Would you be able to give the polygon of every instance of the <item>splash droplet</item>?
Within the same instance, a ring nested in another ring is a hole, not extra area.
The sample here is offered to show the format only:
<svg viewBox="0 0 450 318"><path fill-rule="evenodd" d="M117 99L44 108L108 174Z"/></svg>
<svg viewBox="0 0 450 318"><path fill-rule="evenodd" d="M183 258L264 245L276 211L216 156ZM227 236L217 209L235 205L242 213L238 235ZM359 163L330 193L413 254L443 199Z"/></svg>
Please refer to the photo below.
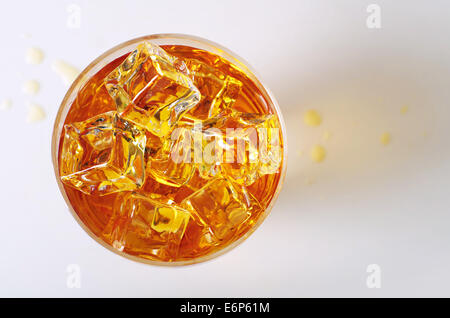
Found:
<svg viewBox="0 0 450 318"><path fill-rule="evenodd" d="M323 161L325 161L324 160L326 156L326 151L324 147L320 145L317 145L313 147L310 154L312 161L319 163Z"/></svg>
<svg viewBox="0 0 450 318"><path fill-rule="evenodd" d="M25 59L28 64L40 64L43 60L44 58L44 54L42 50L36 47L32 47L27 50Z"/></svg>
<svg viewBox="0 0 450 318"><path fill-rule="evenodd" d="M40 88L40 85L38 81L34 80L28 80L23 84L22 91L26 94L31 95L35 95L39 92Z"/></svg>
<svg viewBox="0 0 450 318"><path fill-rule="evenodd" d="M4 100L0 102L0 110L6 110L4 111L11 109L12 105L12 101L9 99L4 99Z"/></svg>
<svg viewBox="0 0 450 318"><path fill-rule="evenodd" d="M322 119L319 113L315 110L308 110L305 114L303 120L304 118L304 123L309 126L315 127L320 125L322 121Z"/></svg>
<svg viewBox="0 0 450 318"><path fill-rule="evenodd" d="M409 107L408 106L404 106L400 109L401 113L402 114L404 115L409 111Z"/></svg>
<svg viewBox="0 0 450 318"><path fill-rule="evenodd" d="M382 134L380 138L380 142L384 145L386 146L387 145L390 143L392 138L390 133L388 132L386 132Z"/></svg>
<svg viewBox="0 0 450 318"><path fill-rule="evenodd" d="M32 103L30 103L28 107L29 108L27 116L27 121L28 123L32 123L40 121L44 119L46 115L46 114L44 110L40 105Z"/></svg>
<svg viewBox="0 0 450 318"><path fill-rule="evenodd" d="M57 60L53 62L52 66L52 70L59 75L62 80L66 86L70 86L75 79L76 79L80 72L78 69L71 65L61 60Z"/></svg>

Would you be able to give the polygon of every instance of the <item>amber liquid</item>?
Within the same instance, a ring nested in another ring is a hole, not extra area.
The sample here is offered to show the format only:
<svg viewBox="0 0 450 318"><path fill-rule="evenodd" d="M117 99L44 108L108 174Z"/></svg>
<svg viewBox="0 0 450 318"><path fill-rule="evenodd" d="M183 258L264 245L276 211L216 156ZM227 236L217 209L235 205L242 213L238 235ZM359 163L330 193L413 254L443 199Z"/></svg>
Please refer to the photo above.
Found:
<svg viewBox="0 0 450 318"><path fill-rule="evenodd" d="M248 76L237 67L220 57L203 50L185 46L161 46L170 54L185 60L194 58L219 70L223 73L239 80L243 85L239 96L233 106L235 110L246 113L267 114L276 114L274 107ZM177 259L168 259L164 261L187 261L213 253L222 249L245 235L258 221L264 214L275 194L280 179L281 171L277 173L265 175L246 188L259 202L262 208L251 215L251 220L238 230L231 238L209 246L195 246L195 238L199 235L197 227L188 225L180 245ZM69 124L82 121L105 112L116 110L114 102L105 87L104 80L107 75L122 63L128 54L125 54L105 66L91 78L87 82L79 92L69 110L64 123ZM120 194L115 193L102 196L88 195L64 184L66 195L79 218L90 231L109 245L113 244L102 235L113 213L113 206ZM175 187L159 183L147 176L145 183L139 191L143 195L149 195L153 193L160 194L171 197L177 204L194 192L189 186ZM128 248L125 253L139 257L153 259L152 257ZM59 144L59 162L61 165L61 152L63 137L62 133Z"/></svg>

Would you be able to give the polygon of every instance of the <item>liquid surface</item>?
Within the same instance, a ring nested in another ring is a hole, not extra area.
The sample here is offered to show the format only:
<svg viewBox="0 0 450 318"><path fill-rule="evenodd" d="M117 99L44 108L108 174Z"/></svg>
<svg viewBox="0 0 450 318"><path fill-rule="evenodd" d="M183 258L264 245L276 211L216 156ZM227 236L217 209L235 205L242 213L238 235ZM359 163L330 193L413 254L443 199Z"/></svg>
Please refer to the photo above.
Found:
<svg viewBox="0 0 450 318"><path fill-rule="evenodd" d="M277 189L282 165L282 139L280 125L274 109L250 78L235 66L218 56L202 50L184 46L155 46L142 44L138 49L115 60L104 67L88 81L78 93L65 119L59 145L59 170L68 199L79 218L93 234L120 252L146 259L167 262L192 260L219 251L243 236L253 228L263 216ZM253 133L259 141L277 138L278 152L271 143L264 152L248 143L241 154L248 157L242 161L238 151L231 153L231 160L223 159L230 154L225 150L219 163L216 151L212 160L205 160L208 144L203 138L196 145L196 132L204 137L206 131L209 135L207 141L211 140L227 149L243 140L248 141ZM175 148L183 160L177 163L172 160ZM225 132L230 128L236 129L231 140ZM202 160L195 160L199 148L203 154ZM254 161L248 158L256 153L259 159ZM215 128L213 134L207 128Z"/></svg>

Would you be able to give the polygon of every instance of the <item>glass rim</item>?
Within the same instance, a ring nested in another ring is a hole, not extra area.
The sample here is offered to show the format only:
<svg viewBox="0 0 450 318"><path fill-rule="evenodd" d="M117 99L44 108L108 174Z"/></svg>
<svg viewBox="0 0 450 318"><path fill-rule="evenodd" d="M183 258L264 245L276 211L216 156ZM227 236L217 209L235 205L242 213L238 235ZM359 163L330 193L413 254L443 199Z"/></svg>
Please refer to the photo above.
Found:
<svg viewBox="0 0 450 318"><path fill-rule="evenodd" d="M91 62L78 76L67 91L61 103L54 122L51 145L51 152L54 171L59 189L68 207L69 211L85 232L99 244L116 254L139 263L161 266L185 266L208 261L226 253L242 243L259 227L270 213L278 197L284 182L287 168L287 137L285 123L278 103L271 91L261 82L260 77L244 59L228 49L212 41L192 35L173 33L155 34L138 37L119 44L106 51ZM266 95L270 105L274 109L280 123L283 144L282 161L279 180L270 202L255 224L241 237L217 251L193 259L167 262L147 259L125 253L114 248L92 232L82 221L71 204L60 178L59 169L59 143L65 118L78 92L92 76L110 62L126 53L130 52L140 43L147 41L160 45L184 45L205 50L220 56L238 67L257 85L261 92Z"/></svg>

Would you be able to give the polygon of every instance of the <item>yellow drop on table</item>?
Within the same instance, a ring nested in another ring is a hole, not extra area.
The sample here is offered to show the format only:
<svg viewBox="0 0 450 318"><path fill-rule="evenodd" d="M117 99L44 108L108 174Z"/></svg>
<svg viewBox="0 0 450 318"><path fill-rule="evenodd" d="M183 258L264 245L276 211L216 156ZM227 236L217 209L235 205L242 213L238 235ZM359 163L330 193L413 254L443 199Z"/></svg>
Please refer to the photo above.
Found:
<svg viewBox="0 0 450 318"><path fill-rule="evenodd" d="M404 106L400 109L401 113L402 114L404 115L409 111L409 107L408 106Z"/></svg>
<svg viewBox="0 0 450 318"><path fill-rule="evenodd" d="M387 145L390 143L392 138L390 133L388 132L386 132L382 134L380 138L380 142L384 145L386 146Z"/></svg>
<svg viewBox="0 0 450 318"><path fill-rule="evenodd" d="M324 161L324 160L326 156L326 151L324 147L320 145L317 145L313 147L310 154L311 158L314 162L320 163L320 162Z"/></svg>
<svg viewBox="0 0 450 318"><path fill-rule="evenodd" d="M304 122L306 125L315 127L320 125L322 121L322 118L319 113L315 110L308 110L304 115Z"/></svg>

